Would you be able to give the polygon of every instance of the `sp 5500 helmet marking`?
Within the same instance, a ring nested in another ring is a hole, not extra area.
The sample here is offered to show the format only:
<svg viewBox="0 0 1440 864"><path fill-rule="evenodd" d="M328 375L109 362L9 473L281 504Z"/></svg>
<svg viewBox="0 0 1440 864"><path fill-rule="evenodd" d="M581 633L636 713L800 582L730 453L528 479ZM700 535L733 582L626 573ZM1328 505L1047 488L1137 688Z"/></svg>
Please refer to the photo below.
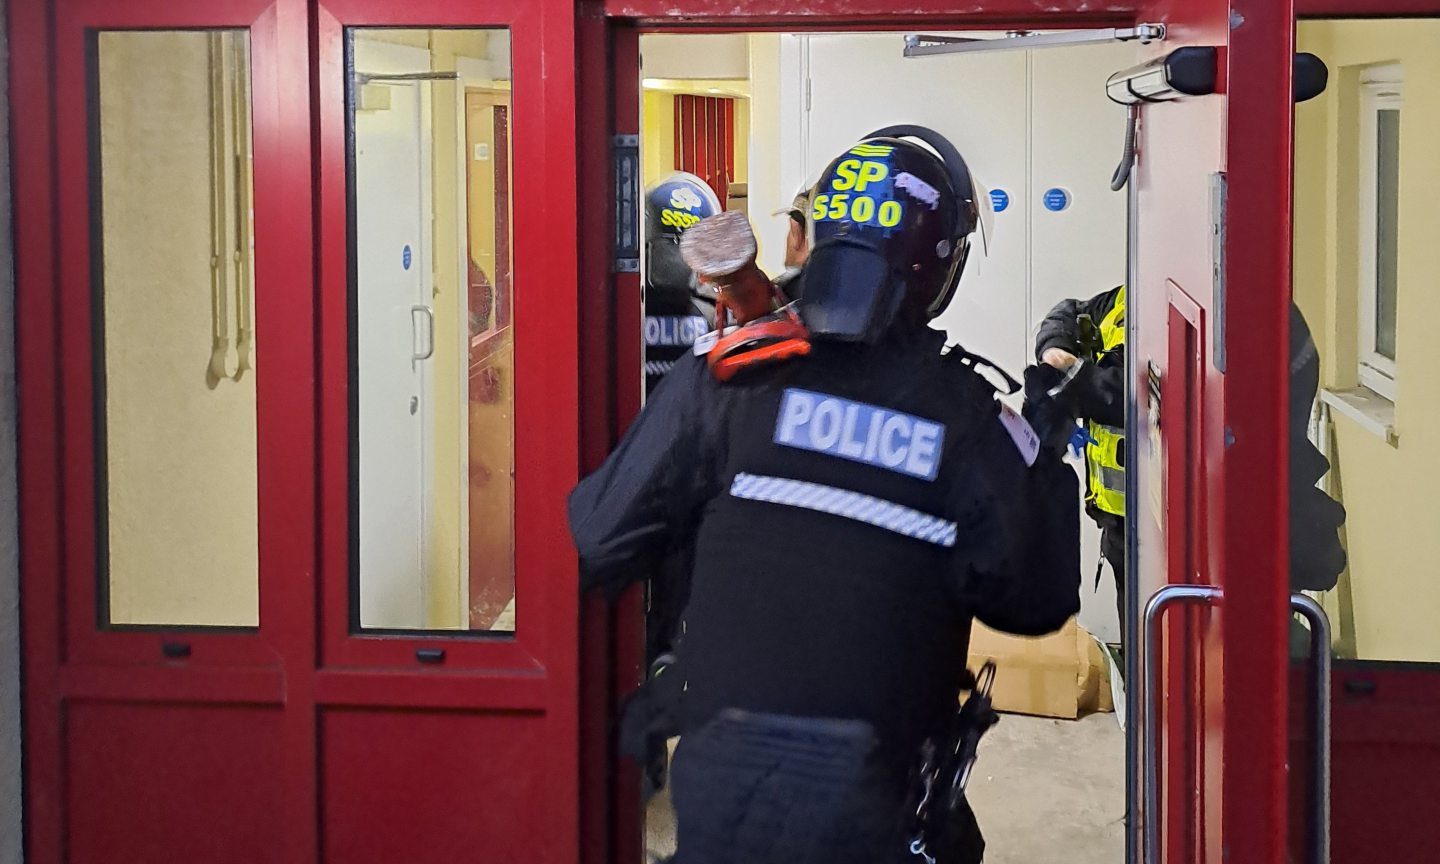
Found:
<svg viewBox="0 0 1440 864"><path fill-rule="evenodd" d="M962 274L979 214L976 189L963 158L946 138L921 126L891 126L873 133L831 163L814 189L811 212L815 240L805 278L801 314L815 337L855 341L875 341L895 324L919 328L946 308Z"/></svg>

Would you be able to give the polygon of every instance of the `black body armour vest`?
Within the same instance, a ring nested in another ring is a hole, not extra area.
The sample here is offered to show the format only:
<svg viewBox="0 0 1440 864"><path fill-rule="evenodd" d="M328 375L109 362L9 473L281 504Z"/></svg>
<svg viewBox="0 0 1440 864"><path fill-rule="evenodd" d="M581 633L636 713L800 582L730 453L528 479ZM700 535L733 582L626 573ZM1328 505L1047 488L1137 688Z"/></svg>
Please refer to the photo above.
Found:
<svg viewBox="0 0 1440 864"><path fill-rule="evenodd" d="M689 352L698 338L714 328L714 303L691 292L650 288L646 295L644 328L643 326L646 395L650 394L679 358Z"/></svg>
<svg viewBox="0 0 1440 864"><path fill-rule="evenodd" d="M977 435L979 424L998 424L994 390L973 372L940 356L937 344L872 347L819 343L811 356L745 374L724 386L721 427L723 465L713 466L722 485L702 515L682 659L690 682L684 706L686 728L696 729L727 707L776 714L865 720L875 728L881 748L907 759L953 710L965 664L972 611L965 598L972 559L986 555L985 483L977 480L995 460L1023 461L1018 448L1005 436Z"/></svg>

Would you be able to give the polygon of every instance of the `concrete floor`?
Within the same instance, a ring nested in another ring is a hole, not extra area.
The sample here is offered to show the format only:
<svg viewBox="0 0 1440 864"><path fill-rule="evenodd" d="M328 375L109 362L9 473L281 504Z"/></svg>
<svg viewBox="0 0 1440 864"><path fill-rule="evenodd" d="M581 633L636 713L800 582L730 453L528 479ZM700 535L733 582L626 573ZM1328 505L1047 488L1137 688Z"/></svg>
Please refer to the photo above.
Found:
<svg viewBox="0 0 1440 864"><path fill-rule="evenodd" d="M1007 715L984 739L968 791L987 841L986 864L1118 864L1124 856L1124 736L1112 714L1097 714L1075 721ZM674 821L667 796L654 799L647 815L648 861L661 860L674 850Z"/></svg>
<svg viewBox="0 0 1440 864"><path fill-rule="evenodd" d="M968 793L987 840L986 864L1118 864L1124 860L1124 736L1113 714L1097 714L1075 721L1007 715L983 741Z"/></svg>

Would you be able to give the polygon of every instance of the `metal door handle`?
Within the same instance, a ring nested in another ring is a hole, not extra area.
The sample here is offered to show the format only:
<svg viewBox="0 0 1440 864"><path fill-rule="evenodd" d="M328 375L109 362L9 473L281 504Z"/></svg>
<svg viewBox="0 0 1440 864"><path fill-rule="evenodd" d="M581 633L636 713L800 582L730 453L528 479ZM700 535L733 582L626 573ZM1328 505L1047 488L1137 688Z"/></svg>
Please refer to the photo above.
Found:
<svg viewBox="0 0 1440 864"><path fill-rule="evenodd" d="M412 351L412 360L417 361L427 360L433 357L435 346L434 342L435 326L435 320L433 310L428 305L418 304L411 307L413 329L414 317L418 312L424 315L426 323L426 335L423 353L416 351Z"/></svg>
<svg viewBox="0 0 1440 864"><path fill-rule="evenodd" d="M1182 603L1193 603L1209 606L1216 605L1221 597L1221 590L1214 586L1190 585L1167 585L1156 592L1146 604L1142 622L1144 662L1143 667L1143 690L1144 710L1142 740L1144 768L1143 837L1143 864L1161 864L1160 852L1159 735L1161 645L1158 625L1169 607Z"/></svg>
<svg viewBox="0 0 1440 864"><path fill-rule="evenodd" d="M1330 864L1331 764L1331 673L1332 667L1330 622L1323 608L1306 594L1296 593L1291 595L1290 610L1306 619L1311 633L1311 653L1314 666L1314 714L1312 718L1314 742L1310 809L1313 828L1310 850L1313 864Z"/></svg>

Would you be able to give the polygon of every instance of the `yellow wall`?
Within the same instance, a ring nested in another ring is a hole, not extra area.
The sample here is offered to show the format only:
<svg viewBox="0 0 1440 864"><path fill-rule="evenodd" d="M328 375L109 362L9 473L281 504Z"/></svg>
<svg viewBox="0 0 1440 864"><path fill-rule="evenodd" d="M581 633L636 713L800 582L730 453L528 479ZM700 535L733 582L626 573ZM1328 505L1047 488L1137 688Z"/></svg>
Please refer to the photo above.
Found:
<svg viewBox="0 0 1440 864"><path fill-rule="evenodd" d="M680 93L704 96L716 95L707 92L706 82L693 82L693 89L681 90L643 90L642 119L643 180L647 185L664 177L674 170L675 159L674 136L674 97ZM748 181L750 108L748 98L735 98L735 182L744 183ZM716 82L732 85L735 82Z"/></svg>
<svg viewBox="0 0 1440 864"><path fill-rule="evenodd" d="M207 33L104 33L100 38L100 107L104 233L103 248L106 428L111 621L131 624L257 625L258 621L255 373L235 379L206 377L212 351L210 65ZM224 286L231 334L237 323L234 281ZM227 209L225 236L234 237L233 210ZM248 139L248 116L238 118ZM221 140L235 120L223 121ZM235 370L233 347L225 368ZM234 181L221 177L231 196Z"/></svg>
<svg viewBox="0 0 1440 864"><path fill-rule="evenodd" d="M646 89L643 93L642 116L643 179L646 185L657 181L674 170L674 93Z"/></svg>
<svg viewBox="0 0 1440 864"><path fill-rule="evenodd" d="M1346 537L1351 569L1327 603L1343 644L1351 643L1359 658L1440 661L1440 629L1434 625L1434 611L1440 608L1440 580L1434 578L1435 561L1440 560L1440 507L1433 492L1440 484L1440 377L1432 373L1440 364L1440 292L1434 289L1434 274L1440 271L1440 211L1432 198L1440 183L1440 164L1434 144L1440 134L1440 21L1394 21L1302 22L1298 47L1324 58L1331 70L1331 85L1322 97L1297 107L1295 223L1295 298L1311 324L1322 359L1322 386L1334 389L1355 387L1357 259L1358 81L1365 66L1401 62L1405 89L1401 123L1400 246L1397 345L1399 391L1395 412L1396 447L1335 412L1335 493L1347 507Z"/></svg>

